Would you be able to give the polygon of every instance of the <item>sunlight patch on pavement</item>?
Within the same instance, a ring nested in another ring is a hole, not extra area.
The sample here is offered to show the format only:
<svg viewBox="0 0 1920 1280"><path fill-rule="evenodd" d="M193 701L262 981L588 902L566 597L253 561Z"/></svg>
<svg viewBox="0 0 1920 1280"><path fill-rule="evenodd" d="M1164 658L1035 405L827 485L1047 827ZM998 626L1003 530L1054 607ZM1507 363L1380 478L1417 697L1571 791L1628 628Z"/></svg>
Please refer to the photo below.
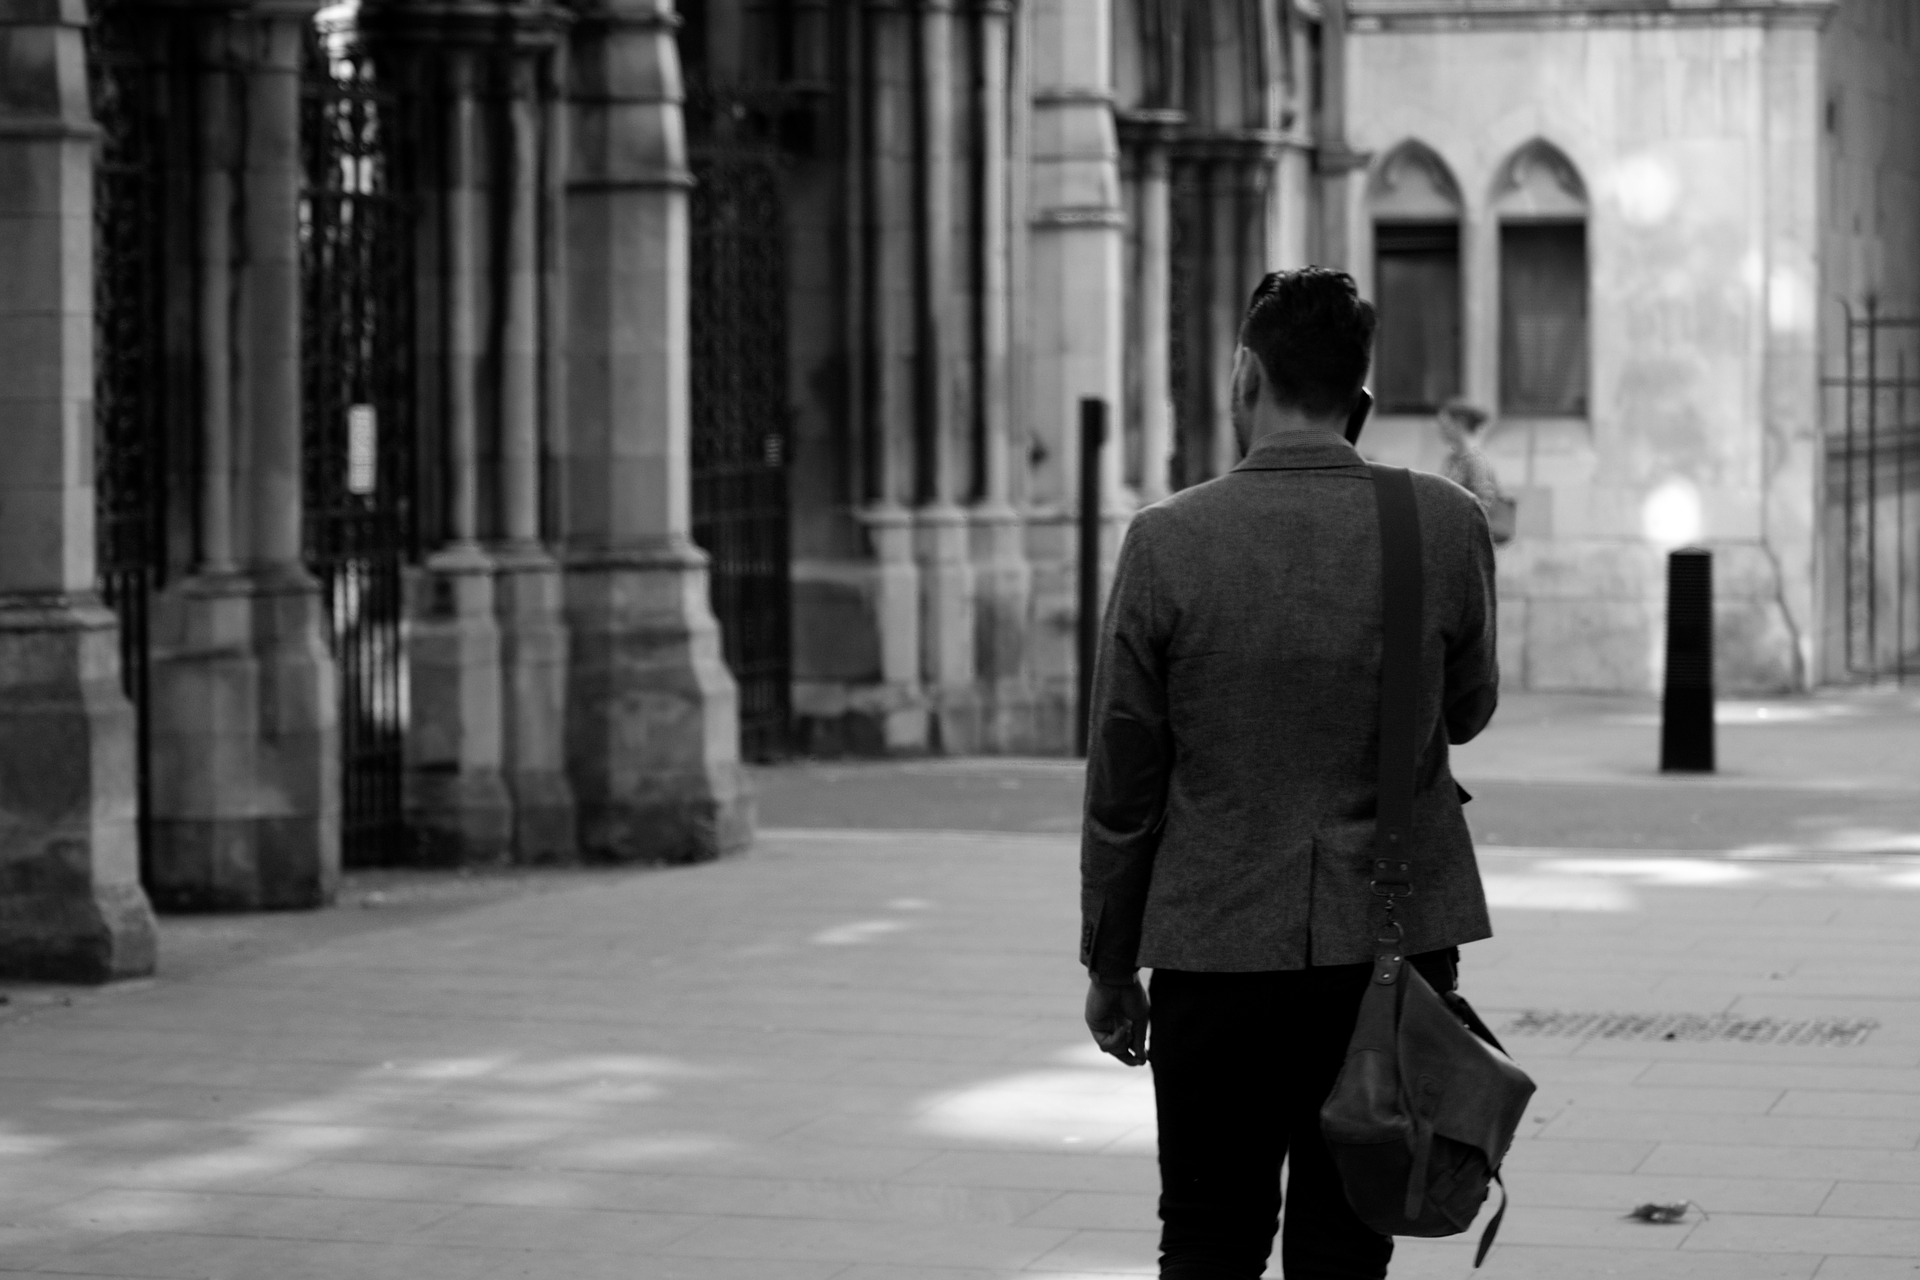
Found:
<svg viewBox="0 0 1920 1280"><path fill-rule="evenodd" d="M1761 702L1718 700L1714 708L1714 723L1724 726L1764 726L1800 724L1858 716L1862 713L1859 707L1833 703ZM1659 725L1662 717L1657 711L1606 714L1600 718L1609 723L1640 726Z"/></svg>
<svg viewBox="0 0 1920 1280"><path fill-rule="evenodd" d="M403 1079L429 1081L470 1080L493 1075L512 1060L508 1054L495 1056L433 1059L403 1065L392 1062L382 1064L382 1070L390 1070Z"/></svg>
<svg viewBox="0 0 1920 1280"><path fill-rule="evenodd" d="M1714 886L1746 882L1758 879L1761 873L1752 868L1722 861L1695 858L1621 859L1574 858L1552 860L1542 865L1541 871L1578 876L1623 878L1645 884L1675 886Z"/></svg>
<svg viewBox="0 0 1920 1280"><path fill-rule="evenodd" d="M1810 854L1839 855L1843 856L1920 854L1920 831L1905 831L1876 827L1839 827L1812 838L1792 843L1766 842L1740 846L1730 851L1731 857L1749 859L1788 858Z"/></svg>
<svg viewBox="0 0 1920 1280"><path fill-rule="evenodd" d="M1508 909L1589 912L1624 912L1636 909L1639 902L1629 889L1615 881L1596 877L1561 874L1523 874L1483 873L1482 881L1489 907Z"/></svg>
<svg viewBox="0 0 1920 1280"><path fill-rule="evenodd" d="M1633 911L1638 903L1627 886L1690 889L1742 888L1749 890L1920 888L1920 854L1891 853L1896 838L1920 844L1920 838L1862 830L1834 833L1834 846L1823 850L1805 846L1755 845L1720 853L1671 851L1567 850L1538 847L1483 846L1476 852L1484 864L1524 865L1523 871L1482 873L1491 905L1524 909Z"/></svg>
<svg viewBox="0 0 1920 1280"><path fill-rule="evenodd" d="M1151 1076L1145 1069L1128 1069L1088 1044L1053 1055L1059 1069L1020 1072L936 1095L917 1108L916 1127L942 1137L1050 1150L1156 1151L1155 1116Z"/></svg>
<svg viewBox="0 0 1920 1280"><path fill-rule="evenodd" d="M50 1154L66 1145L62 1140L52 1137L28 1134L0 1127L0 1157L32 1157Z"/></svg>
<svg viewBox="0 0 1920 1280"><path fill-rule="evenodd" d="M18 1161L21 1169L53 1156L64 1176L126 1190L77 1200L54 1216L50 1239L78 1231L205 1230L213 1225L211 1202L192 1193L240 1189L326 1158L443 1160L427 1153L453 1152L530 1171L576 1168L616 1171L648 1169L735 1149L740 1144L725 1135L664 1128L672 1113L659 1107L675 1078L715 1079L729 1073L658 1055L596 1053L544 1056L507 1052L392 1059L353 1073L334 1090L185 1119L133 1120L120 1114L83 1132L46 1136L0 1125L0 1161ZM542 1193L537 1175L521 1182L522 1201L564 1204L568 1192Z"/></svg>
<svg viewBox="0 0 1920 1280"><path fill-rule="evenodd" d="M910 927L907 922L891 920L870 920L853 922L827 928L813 935L810 941L817 945L840 946L859 945L889 934L906 930Z"/></svg>

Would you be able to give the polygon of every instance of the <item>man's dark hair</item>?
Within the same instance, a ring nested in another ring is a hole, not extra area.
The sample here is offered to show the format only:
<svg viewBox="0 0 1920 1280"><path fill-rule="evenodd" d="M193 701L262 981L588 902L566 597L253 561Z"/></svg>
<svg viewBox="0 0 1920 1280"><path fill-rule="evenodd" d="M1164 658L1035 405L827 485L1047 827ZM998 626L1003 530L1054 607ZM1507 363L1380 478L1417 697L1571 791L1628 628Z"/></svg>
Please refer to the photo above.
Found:
<svg viewBox="0 0 1920 1280"><path fill-rule="evenodd" d="M1313 266L1266 275L1255 289L1240 331L1240 342L1260 360L1275 399L1319 418L1347 410L1362 386L1369 367L1377 316L1372 305L1359 297L1354 280L1344 272Z"/></svg>

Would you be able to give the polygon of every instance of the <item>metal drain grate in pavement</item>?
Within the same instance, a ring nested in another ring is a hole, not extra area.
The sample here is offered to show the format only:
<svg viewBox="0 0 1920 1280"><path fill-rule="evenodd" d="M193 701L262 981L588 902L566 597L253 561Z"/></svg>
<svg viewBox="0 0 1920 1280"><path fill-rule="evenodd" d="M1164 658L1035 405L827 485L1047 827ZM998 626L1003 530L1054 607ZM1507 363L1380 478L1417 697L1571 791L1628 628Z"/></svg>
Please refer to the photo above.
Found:
<svg viewBox="0 0 1920 1280"><path fill-rule="evenodd" d="M1861 1044L1881 1024L1874 1018L1787 1019L1731 1014L1628 1014L1525 1010L1500 1029L1505 1035L1648 1041L1735 1041L1753 1043L1846 1047Z"/></svg>

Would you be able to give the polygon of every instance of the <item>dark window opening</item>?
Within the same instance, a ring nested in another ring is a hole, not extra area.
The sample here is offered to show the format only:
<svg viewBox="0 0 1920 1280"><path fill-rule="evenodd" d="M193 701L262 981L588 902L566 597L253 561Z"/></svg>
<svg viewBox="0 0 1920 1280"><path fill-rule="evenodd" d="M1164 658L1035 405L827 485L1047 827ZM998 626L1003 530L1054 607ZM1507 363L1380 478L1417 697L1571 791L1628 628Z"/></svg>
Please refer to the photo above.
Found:
<svg viewBox="0 0 1920 1280"><path fill-rule="evenodd" d="M1458 223L1392 223L1375 224L1377 333L1374 390L1382 412L1430 412L1460 392L1461 383L1461 279Z"/></svg>
<svg viewBox="0 0 1920 1280"><path fill-rule="evenodd" d="M1501 226L1501 409L1504 414L1585 416L1588 400L1588 278L1585 225L1581 223L1512 223Z"/></svg>

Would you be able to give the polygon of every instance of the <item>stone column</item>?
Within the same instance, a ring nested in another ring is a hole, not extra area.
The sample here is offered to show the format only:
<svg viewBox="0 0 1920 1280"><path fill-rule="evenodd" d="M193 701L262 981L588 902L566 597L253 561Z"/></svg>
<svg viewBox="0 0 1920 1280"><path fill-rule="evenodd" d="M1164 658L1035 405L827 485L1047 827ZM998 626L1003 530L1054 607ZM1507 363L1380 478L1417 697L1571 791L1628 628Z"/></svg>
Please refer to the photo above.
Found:
<svg viewBox="0 0 1920 1280"><path fill-rule="evenodd" d="M858 515L872 565L871 602L879 639L880 686L866 711L880 721L880 745L889 750L925 749L930 737L923 685L919 567L914 555L913 503L915 492L917 306L913 158L915 145L914 25L899 0L865 0L860 16L861 138L860 219L863 231L860 310L863 357L862 414L867 464L865 501Z"/></svg>
<svg viewBox="0 0 1920 1280"><path fill-rule="evenodd" d="M1184 119L1183 112L1161 110L1130 113L1120 124L1134 154L1136 263L1127 310L1137 337L1128 358L1137 379L1137 412L1141 441L1141 473L1137 496L1144 505L1168 496L1173 437L1171 353L1172 192L1168 140Z"/></svg>
<svg viewBox="0 0 1920 1280"><path fill-rule="evenodd" d="M973 575L961 480L968 442L954 402L961 295L955 268L955 137L954 14L949 0L925 0L915 10L914 154L915 362L913 367L915 462L914 550L921 587L921 676L929 698L929 748L955 753L978 750L979 709L975 678Z"/></svg>
<svg viewBox="0 0 1920 1280"><path fill-rule="evenodd" d="M153 920L139 882L136 822L134 717L121 688L117 627L95 593L93 450L93 148L82 34L87 15L82 0L0 0L0 192L0 330L10 351L32 355L14 364L0 391L0 429L10 444L0 476L0 669L0 975L20 979L99 981L151 973L156 958Z"/></svg>
<svg viewBox="0 0 1920 1280"><path fill-rule="evenodd" d="M1321 39L1317 72L1320 77L1321 109L1319 113L1314 168L1319 179L1314 224L1308 241L1311 260L1357 273L1351 237L1354 202L1360 189L1357 179L1370 159L1352 150L1346 133L1347 57L1347 0L1322 0L1320 25Z"/></svg>
<svg viewBox="0 0 1920 1280"><path fill-rule="evenodd" d="M1099 397L1109 405L1110 432L1122 421L1120 361L1122 357L1124 228L1111 78L1112 0L1035 0L1031 227L1030 414L1044 458L1031 470L1029 550L1035 573L1034 667L1045 708L1046 735L1055 750L1072 746L1075 698L1075 506L1079 464L1078 407L1082 397ZM1103 482L1115 532L1125 516L1121 509L1120 448L1106 448Z"/></svg>
<svg viewBox="0 0 1920 1280"><path fill-rule="evenodd" d="M230 308L231 322L201 314L201 340L227 339L228 349L202 355L203 435L211 465L219 465L223 445L231 462L231 505L201 512L211 556L155 603L153 626L150 892L158 904L183 909L260 909L324 905L336 891L340 853L336 676L318 584L303 564L300 264L298 236L300 69L311 5L260 5L230 18L208 14L210 67L202 80L208 95L224 97L229 86L218 63L229 58L238 79L231 112L217 105L205 116L204 164L230 167L231 185L202 170L201 195L231 202L200 210L202 219L231 219L231 231L201 226L200 251L218 253L234 237L231 271L203 263L202 286L228 284L226 294L197 299L197 306ZM221 521L230 521L230 556L220 545Z"/></svg>
<svg viewBox="0 0 1920 1280"><path fill-rule="evenodd" d="M502 761L513 808L513 852L518 861L563 861L575 855L575 817L571 788L565 776L564 727L567 637L562 619L562 584L559 563L542 542L540 518L543 471L541 393L540 274L541 138L538 62L545 59L553 28L520 32L524 46L514 51L503 105L502 153L493 173L506 190L495 197L508 222L502 233L506 248L495 304L500 309L497 395L501 504L499 538L493 549L504 683Z"/></svg>
<svg viewBox="0 0 1920 1280"><path fill-rule="evenodd" d="M970 513L974 572L976 660L987 700L981 745L994 750L1017 752L1037 750L1032 687L1027 668L1027 642L1033 573L1025 555L1023 522L1012 500L1013 467L1024 464L1024 444L1014 439L1015 423L1010 396L1012 207L1010 201L1009 122L1011 103L1011 0L975 0L970 16L979 70L974 102L978 187L973 193L980 265L974 380L980 433L978 495Z"/></svg>
<svg viewBox="0 0 1920 1280"><path fill-rule="evenodd" d="M681 111L682 90L671 0L592 0L577 7L568 63L574 116L567 213L570 417L565 459L565 605L570 634L566 747L584 854L602 860L686 862L742 849L751 839L752 805L739 764L737 690L721 656L718 628L710 609L705 557L690 541L688 281L688 174Z"/></svg>
<svg viewBox="0 0 1920 1280"><path fill-rule="evenodd" d="M426 346L444 385L441 469L445 501L444 526L433 533L438 542L411 586L407 655L413 718L406 740L406 813L420 860L431 863L490 863L508 858L513 841L513 809L503 776L504 689L495 559L480 542L482 317L485 301L488 192L484 150L489 134L481 100L485 51L474 42L490 32L424 30L406 33L421 41L413 55L439 64L443 77L422 76L423 82L445 86L425 119L442 127L435 191L421 193L440 219L436 237L445 272L431 282L439 296L440 330ZM382 11L380 30L385 33L392 18Z"/></svg>

